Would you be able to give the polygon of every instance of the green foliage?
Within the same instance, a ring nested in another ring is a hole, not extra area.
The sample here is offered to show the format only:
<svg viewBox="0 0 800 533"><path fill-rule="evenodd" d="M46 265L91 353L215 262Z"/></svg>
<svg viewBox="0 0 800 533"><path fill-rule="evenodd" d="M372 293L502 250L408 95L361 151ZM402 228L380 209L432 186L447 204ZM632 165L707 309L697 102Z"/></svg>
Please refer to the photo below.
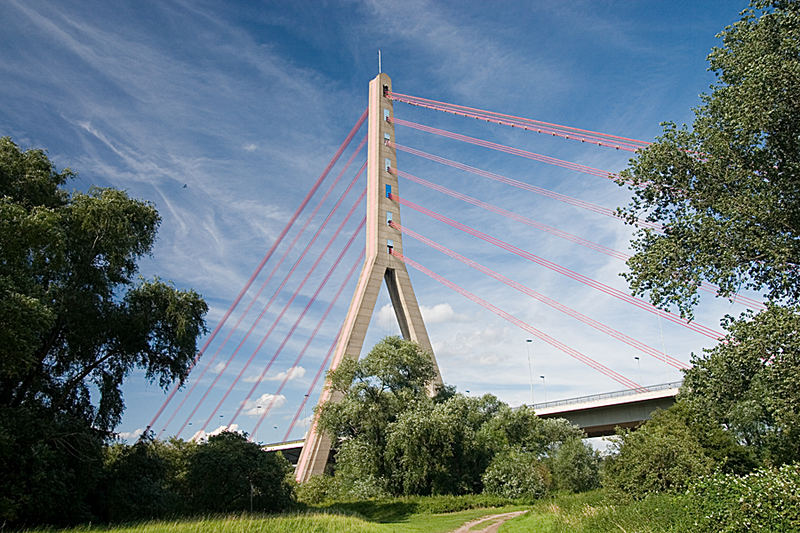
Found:
<svg viewBox="0 0 800 533"><path fill-rule="evenodd" d="M627 277L635 293L649 293L651 300L658 305L676 305L684 315L690 315L703 279L720 285L722 296L732 296L741 288L766 291L770 300L800 304L800 286L797 267L800 262L800 191L797 187L800 160L800 3L777 0L754 2L742 19L721 32L722 46L713 49L707 59L718 79L695 112L696 117L691 130L668 124L662 137L638 154L620 181L629 184L634 197L626 212L632 217L642 215L665 226L663 235L652 230L640 230L633 244L636 253L629 263L631 271Z"/></svg>
<svg viewBox="0 0 800 533"><path fill-rule="evenodd" d="M706 357L693 360L694 367L687 372L681 395L702 415L730 431L734 438L750 447L762 462L778 464L800 460L800 352L800 341L797 334L800 329L800 313L797 308L791 309L773 306L748 321L735 321L730 326L730 334L726 342L707 351Z"/></svg>
<svg viewBox="0 0 800 533"><path fill-rule="evenodd" d="M420 403L414 408L404 412L389 428L385 453L387 463L392 465L391 487L394 494L460 494L481 492L480 476L488 465L492 455L491 450L481 429L497 412L502 404L490 394L478 399L456 395L440 403Z"/></svg>
<svg viewBox="0 0 800 533"><path fill-rule="evenodd" d="M784 465L777 469L761 469L743 476L719 473L701 478L693 483L688 493L696 521L693 530L701 532L723 532L727 533L757 531L800 531L800 465Z"/></svg>
<svg viewBox="0 0 800 533"><path fill-rule="evenodd" d="M86 427L85 421L60 413L53 413L42 408L24 407L13 409L0 406L0 493L0 522L10 526L29 526L42 523L64 525L92 519L91 496L102 473L102 453L103 435Z"/></svg>
<svg viewBox="0 0 800 533"><path fill-rule="evenodd" d="M572 492L582 492L599 487L599 473L600 457L598 452L578 438L572 438L563 442L546 462L552 476L554 489Z"/></svg>
<svg viewBox="0 0 800 533"><path fill-rule="evenodd" d="M87 426L109 432L118 422L124 407L121 390L122 380L135 368L144 369L147 378L164 386L183 377L196 351L195 340L204 330L205 302L193 291L180 291L159 280L136 281L137 261L151 251L160 219L153 205L129 198L122 190L93 188L87 193L68 193L61 188L73 174L69 169L59 173L41 150L21 151L8 137L0 138L0 324L0 407L39 406L86 421Z"/></svg>
<svg viewBox="0 0 800 533"><path fill-rule="evenodd" d="M334 392L344 395L340 402L324 404L319 414L319 428L342 442L336 455L338 484L345 490L352 490L354 494L362 494L366 491L375 490L374 497L387 490L386 484L391 475L391 467L384 458L388 427L405 411L422 402L430 402L426 388L436 375L431 357L412 342L395 337L387 337L380 342L360 361L345 360L337 369L329 373L330 386Z"/></svg>
<svg viewBox="0 0 800 533"><path fill-rule="evenodd" d="M712 459L707 456L697 437L678 411L657 411L650 420L635 431L619 430L613 445L616 453L605 460L603 466L603 485L618 494L639 498L655 492L675 492L684 490L692 479L711 472L713 465Z"/></svg>
<svg viewBox="0 0 800 533"><path fill-rule="evenodd" d="M287 478L292 468L283 455L264 452L258 444L250 442L240 433L224 432L208 438L208 442L197 446L189 461L186 479L191 505L195 512L228 512L250 510L267 511L280 511L290 506L293 500L293 487Z"/></svg>
<svg viewBox="0 0 800 533"><path fill-rule="evenodd" d="M482 477L485 494L509 498L523 498L527 500L535 499L544 495L550 485L550 473L535 453L524 451L517 448L511 448L494 456Z"/></svg>

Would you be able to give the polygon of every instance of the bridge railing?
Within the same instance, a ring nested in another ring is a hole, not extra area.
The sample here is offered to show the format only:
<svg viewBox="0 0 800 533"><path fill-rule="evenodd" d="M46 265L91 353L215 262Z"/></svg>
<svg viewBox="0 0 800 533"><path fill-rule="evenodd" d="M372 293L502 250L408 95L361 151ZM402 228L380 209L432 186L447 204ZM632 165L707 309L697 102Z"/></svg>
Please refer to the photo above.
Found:
<svg viewBox="0 0 800 533"><path fill-rule="evenodd" d="M537 403L533 405L534 410L588 402L640 394L644 392L651 392L675 388L679 388L684 381L680 380L671 382L643 387L642 389L628 389L603 393L547 402Z"/></svg>

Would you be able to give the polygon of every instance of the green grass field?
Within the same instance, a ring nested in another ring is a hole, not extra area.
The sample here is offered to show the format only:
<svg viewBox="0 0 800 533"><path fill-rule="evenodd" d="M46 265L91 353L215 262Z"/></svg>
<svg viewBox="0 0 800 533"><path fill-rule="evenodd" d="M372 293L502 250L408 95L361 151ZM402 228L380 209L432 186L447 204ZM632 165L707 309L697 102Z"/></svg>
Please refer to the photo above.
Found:
<svg viewBox="0 0 800 533"><path fill-rule="evenodd" d="M148 533L166 531L181 533L198 532L222 533L257 532L281 533L442 532L452 531L468 521L487 515L529 509L530 513L506 522L500 529L501 533L535 532L540 533L596 533L612 531L634 531L644 533L659 533L691 531L693 524L684 509L682 497L665 495L652 496L640 502L614 503L602 489L586 493L557 495L529 504L479 496L450 497L446 496L398 498L389 500L334 502L309 508L302 512L278 515L248 514L156 521L114 526L85 526L62 530L66 533L75 532Z"/></svg>

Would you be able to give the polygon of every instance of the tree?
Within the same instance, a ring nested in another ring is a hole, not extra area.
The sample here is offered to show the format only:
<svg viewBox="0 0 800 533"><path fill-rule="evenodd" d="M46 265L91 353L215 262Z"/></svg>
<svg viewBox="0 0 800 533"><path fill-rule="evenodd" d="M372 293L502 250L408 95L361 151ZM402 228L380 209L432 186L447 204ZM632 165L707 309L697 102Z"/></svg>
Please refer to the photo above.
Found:
<svg viewBox="0 0 800 533"><path fill-rule="evenodd" d="M226 512L251 510L266 511L281 511L287 509L293 501L293 487L287 477L291 470L291 465L282 455L263 451L258 444L250 442L240 433L225 432L209 437L207 442L198 446L190 458L187 476L191 504L196 512Z"/></svg>
<svg viewBox="0 0 800 533"><path fill-rule="evenodd" d="M323 404L319 416L319 427L342 444L336 456L342 479L346 478L354 482L367 479L387 480L391 472L383 456L387 441L387 429L403 412L412 408L420 401L429 401L425 387L436 377L430 355L425 353L416 343L395 337L387 337L381 341L360 361L346 360L335 370L329 373L330 386L334 394L343 396L339 402Z"/></svg>
<svg viewBox="0 0 800 533"><path fill-rule="evenodd" d="M746 321L736 321L731 324L731 332L725 342L707 351L706 357L693 359L694 367L687 371L681 394L683 399L694 411L719 424L732 434L733 438L751 448L762 463L782 464L800 460L800 337L800 315L796 308L774 307Z"/></svg>
<svg viewBox="0 0 800 533"><path fill-rule="evenodd" d="M510 498L518 498L535 499L544 495L550 486L550 474L546 467L534 453L521 450L515 446L495 455L482 477L485 493Z"/></svg>
<svg viewBox="0 0 800 533"><path fill-rule="evenodd" d="M390 490L396 494L454 494L477 493L482 489L481 475L488 465L493 453L482 427L505 405L492 395L477 398L455 395L441 402L420 402L415 408L405 411L388 428L385 458L392 471L390 475Z"/></svg>
<svg viewBox="0 0 800 533"><path fill-rule="evenodd" d="M640 498L655 492L673 492L685 490L690 481L701 475L711 473L713 466L713 461L706 453L697 436L679 411L668 410L656 412L651 419L635 431L620 429L612 444L615 454L607 457L603 465L603 485L615 493Z"/></svg>
<svg viewBox="0 0 800 533"><path fill-rule="evenodd" d="M687 372L683 395L704 416L729 431L761 460L786 462L800 459L798 409L797 363L800 352L796 337L800 320L800 3L783 0L754 0L741 19L721 32L722 46L713 49L707 59L717 80L696 111L692 129L666 124L665 133L654 144L639 152L619 182L629 184L635 197L625 212L632 219L641 215L664 226L663 234L651 229L639 230L633 243L636 253L629 261L630 271L626 276L634 293L648 294L655 305L677 307L683 315L691 317L699 285L706 280L720 286L719 294L730 298L743 288L765 293L770 305L757 315L747 311L737 319L728 317L723 325L730 333L722 343L693 360L695 367ZM747 454L738 453L739 470L747 465Z"/></svg>
<svg viewBox="0 0 800 533"><path fill-rule="evenodd" d="M42 150L21 151L7 136L0 139L0 354L0 445L4 452L0 459L0 520L9 524L66 523L91 518L88 499L102 470L102 442L110 437L124 410L121 383L134 369L143 369L145 376L163 387L184 377L196 351L196 337L205 331L204 317L208 307L195 291L179 290L157 278L149 281L137 279L137 260L151 252L160 219L152 204L129 198L125 192L107 188L93 188L87 193L67 192L63 186L75 174L69 169L58 171Z"/></svg>
<svg viewBox="0 0 800 533"><path fill-rule="evenodd" d="M581 438L570 438L559 445L554 454L547 459L546 463L550 470L552 476L553 484L556 489L572 492L581 492L593 489L599 486L599 470L600 458L599 453L588 444L583 442Z"/></svg>
<svg viewBox="0 0 800 533"><path fill-rule="evenodd" d="M718 79L696 110L692 130L667 123L664 134L656 142L639 152L619 182L629 184L634 198L625 211L632 219L641 215L664 226L663 234L651 229L639 230L633 243L636 254L629 260L630 272L626 277L635 293L649 293L651 300L661 306L676 305L683 315L691 316L691 308L697 301L697 290L703 279L720 285L721 296L732 296L741 288L765 291L769 300L791 304L800 303L800 185L800 3L783 0L754 0L741 20L721 31L722 46L713 49L707 59Z"/></svg>
<svg viewBox="0 0 800 533"><path fill-rule="evenodd" d="M119 421L124 405L120 388L122 381L135 367L144 369L146 377L164 387L175 380L182 380L196 352L196 339L205 329L203 318L208 306L193 290L181 291L158 279L146 281L136 279L138 259L151 252L160 218L152 204L129 198L122 190L93 188L87 193L67 193L62 186L75 174L69 170L58 172L42 150L22 151L7 137L0 140L0 321L5 325L0 332L0 407L43 406L52 412L65 413L84 420L97 429L110 431Z"/></svg>

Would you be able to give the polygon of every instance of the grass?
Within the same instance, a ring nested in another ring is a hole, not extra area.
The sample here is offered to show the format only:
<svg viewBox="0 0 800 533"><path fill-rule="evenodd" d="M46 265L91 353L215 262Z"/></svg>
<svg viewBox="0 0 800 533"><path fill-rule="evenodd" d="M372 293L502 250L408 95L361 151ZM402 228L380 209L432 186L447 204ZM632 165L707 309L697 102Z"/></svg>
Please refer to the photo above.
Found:
<svg viewBox="0 0 800 533"><path fill-rule="evenodd" d="M478 495L474 496L459 496L414 497L352 502L337 502L309 508L303 512L275 515L252 514L246 513L222 516L153 521L124 525L108 526L84 526L63 530L64 533L95 532L134 533L146 533L166 531L180 533L206 532L213 533L284 533L307 533L430 532L434 533L452 531L466 522L490 514L495 514L527 508L517 502ZM38 532L54 530L32 530Z"/></svg>
<svg viewBox="0 0 800 533"><path fill-rule="evenodd" d="M684 496L662 494L650 496L640 501L614 502L603 489L580 494L569 494L557 495L541 500L530 507L531 511L525 515L506 522L500 529L500 533L517 533L535 531L539 533L603 533L611 531L649 533L674 533L694 530L694 521L685 508Z"/></svg>
<svg viewBox="0 0 800 533"><path fill-rule="evenodd" d="M110 526L85 526L62 530L66 533L92 532L145 533L166 531L180 533L208 532L213 533L286 533L291 533L444 532L452 531L467 522L484 516L527 509L531 512L502 524L500 533L518 533L534 531L538 533L596 533L614 531L649 533L666 533L692 531L694 522L685 509L685 496L654 495L640 501L614 502L603 489L580 494L557 494L530 504L479 495L457 496L412 497L350 502L333 502L308 508L302 512L273 515L248 513L219 516L143 522L134 524ZM487 522L477 528L487 527ZM40 532L54 530L34 530Z"/></svg>

